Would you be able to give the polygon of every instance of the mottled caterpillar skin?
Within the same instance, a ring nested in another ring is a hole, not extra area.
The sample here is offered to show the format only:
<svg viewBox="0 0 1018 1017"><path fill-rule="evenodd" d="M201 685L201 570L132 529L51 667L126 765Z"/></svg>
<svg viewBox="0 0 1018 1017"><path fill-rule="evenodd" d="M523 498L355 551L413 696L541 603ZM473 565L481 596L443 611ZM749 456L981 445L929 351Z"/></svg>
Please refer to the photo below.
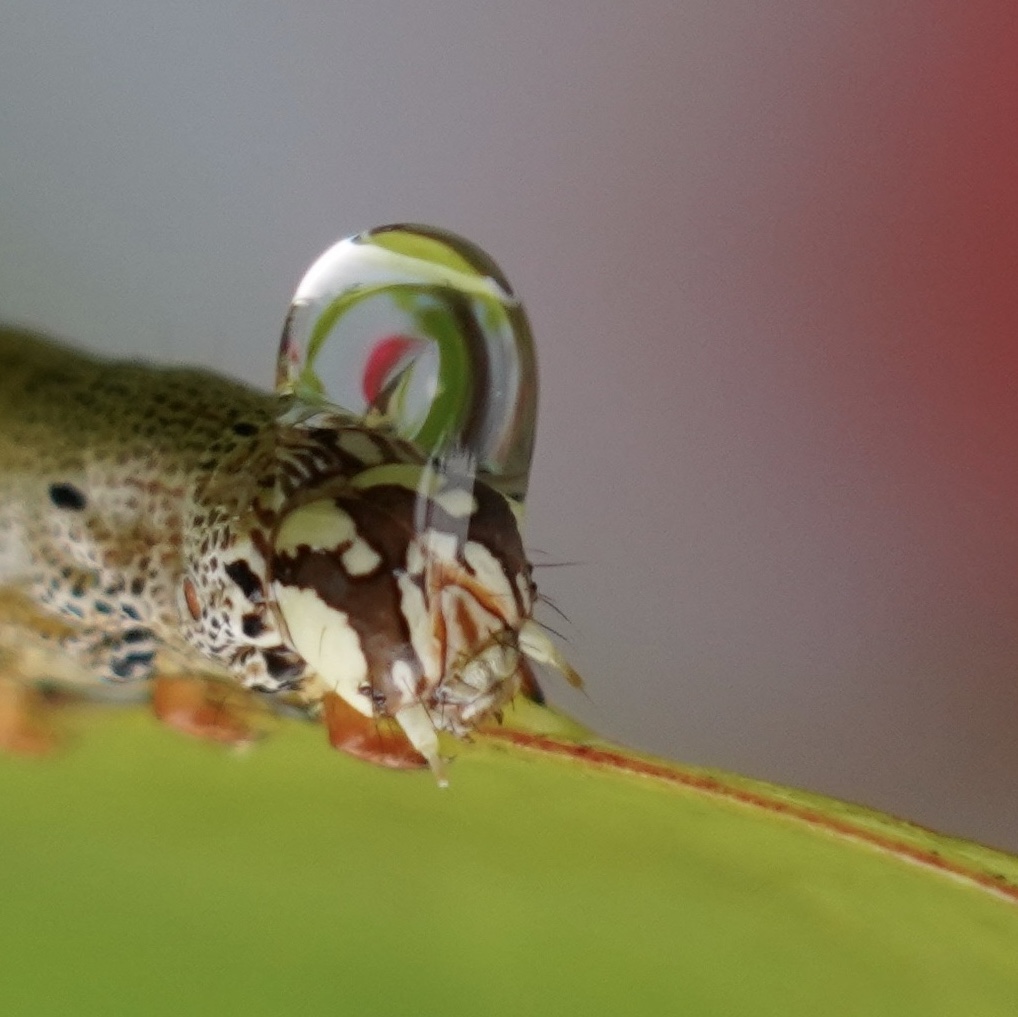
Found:
<svg viewBox="0 0 1018 1017"><path fill-rule="evenodd" d="M54 681L84 687L145 681L161 670L224 680L254 691L291 694L307 704L339 704L372 727L378 718L393 718L414 747L395 764L422 757L438 769L437 730L464 736L513 697L528 679L522 654L562 664L531 620L536 590L508 499L484 484L431 475L424 457L408 442L341 413L256 390L207 372L104 360L29 334L0 332L0 598L0 645L6 678L26 685Z"/></svg>

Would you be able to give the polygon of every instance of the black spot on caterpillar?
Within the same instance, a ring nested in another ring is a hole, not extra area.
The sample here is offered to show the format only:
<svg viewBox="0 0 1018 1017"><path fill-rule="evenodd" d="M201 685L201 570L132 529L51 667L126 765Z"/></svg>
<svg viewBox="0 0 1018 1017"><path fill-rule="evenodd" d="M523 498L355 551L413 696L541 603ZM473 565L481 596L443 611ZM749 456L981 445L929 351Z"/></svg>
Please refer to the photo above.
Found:
<svg viewBox="0 0 1018 1017"><path fill-rule="evenodd" d="M58 508L75 511L82 511L86 506L87 500L83 492L73 485L68 483L56 483L49 486L49 497L53 504Z"/></svg>

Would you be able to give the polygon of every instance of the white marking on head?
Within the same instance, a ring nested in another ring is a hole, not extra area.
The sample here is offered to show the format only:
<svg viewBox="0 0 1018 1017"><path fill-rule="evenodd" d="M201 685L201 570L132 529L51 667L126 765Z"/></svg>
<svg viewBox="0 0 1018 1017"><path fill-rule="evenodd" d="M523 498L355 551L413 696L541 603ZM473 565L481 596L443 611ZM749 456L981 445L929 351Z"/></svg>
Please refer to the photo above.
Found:
<svg viewBox="0 0 1018 1017"><path fill-rule="evenodd" d="M425 559L431 558L443 563L456 564L457 539L455 535L445 532L428 529L419 539Z"/></svg>
<svg viewBox="0 0 1018 1017"><path fill-rule="evenodd" d="M339 556L345 571L353 577L369 575L377 569L382 561L381 557L363 538L357 538L352 545Z"/></svg>
<svg viewBox="0 0 1018 1017"><path fill-rule="evenodd" d="M434 471L418 464L402 463L388 463L364 470L351 479L351 486L359 490L364 490L379 486L397 486L431 497L440 492L442 487L442 477Z"/></svg>
<svg viewBox="0 0 1018 1017"><path fill-rule="evenodd" d="M301 546L329 550L341 544L358 539L356 526L352 518L329 499L322 499L299 507L285 517L275 540L276 552L286 553L294 551Z"/></svg>
<svg viewBox="0 0 1018 1017"><path fill-rule="evenodd" d="M462 488L451 488L435 496L434 500L439 507L444 510L447 514L456 518L465 518L470 516L478 510L478 503L472 492Z"/></svg>
<svg viewBox="0 0 1018 1017"><path fill-rule="evenodd" d="M393 663L391 670L391 675L393 682L404 694L408 702L417 701L419 698L415 689L412 669L405 660L398 660Z"/></svg>
<svg viewBox="0 0 1018 1017"><path fill-rule="evenodd" d="M422 665L425 676L431 681L439 681L442 675L441 651L427 607L423 591L405 573L396 576L401 599L400 608L409 629L411 644Z"/></svg>
<svg viewBox="0 0 1018 1017"><path fill-rule="evenodd" d="M382 459L382 453L374 441L362 431L357 429L345 429L340 432L338 441L342 450L368 466L378 465Z"/></svg>
<svg viewBox="0 0 1018 1017"><path fill-rule="evenodd" d="M475 541L469 541L464 545L463 557L474 571L477 580L497 598L501 610L506 621L511 624L518 620L515 597L504 571L497 559L485 546Z"/></svg>
<svg viewBox="0 0 1018 1017"><path fill-rule="evenodd" d="M275 541L276 551L282 553L292 553L304 545L314 551L332 551L344 544L350 545L340 554L340 560L347 573L352 576L364 576L376 571L383 559L358 532L354 520L331 500L323 499L297 508L284 519Z"/></svg>
<svg viewBox="0 0 1018 1017"><path fill-rule="evenodd" d="M410 542L407 552L406 567L409 574L416 576L423 574L426 562L426 558L420 543L419 539L415 539Z"/></svg>
<svg viewBox="0 0 1018 1017"><path fill-rule="evenodd" d="M326 605L314 591L275 583L273 591L294 647L327 687L364 715L372 716L374 711L370 697L358 691L368 677L368 666L357 632L350 626L347 614Z"/></svg>

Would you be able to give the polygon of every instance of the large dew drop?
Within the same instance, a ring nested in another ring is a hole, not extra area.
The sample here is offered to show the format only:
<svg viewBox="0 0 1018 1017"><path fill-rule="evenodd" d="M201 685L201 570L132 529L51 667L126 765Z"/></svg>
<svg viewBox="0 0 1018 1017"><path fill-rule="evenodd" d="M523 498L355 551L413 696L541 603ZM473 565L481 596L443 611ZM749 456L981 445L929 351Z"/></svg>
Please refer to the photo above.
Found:
<svg viewBox="0 0 1018 1017"><path fill-rule="evenodd" d="M379 227L339 241L316 260L297 287L284 328L277 367L277 390L311 403L327 403L391 429L417 444L441 469L473 473L521 504L526 492L536 425L537 373L532 337L525 311L497 264L474 244L450 232L427 226L402 224Z"/></svg>

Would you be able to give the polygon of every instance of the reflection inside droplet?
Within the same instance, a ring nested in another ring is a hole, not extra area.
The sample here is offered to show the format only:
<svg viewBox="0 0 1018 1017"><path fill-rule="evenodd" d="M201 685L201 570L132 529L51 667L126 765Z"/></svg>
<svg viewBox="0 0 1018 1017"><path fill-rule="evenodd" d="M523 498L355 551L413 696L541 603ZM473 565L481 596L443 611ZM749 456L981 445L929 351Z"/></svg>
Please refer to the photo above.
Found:
<svg viewBox="0 0 1018 1017"><path fill-rule="evenodd" d="M306 401L330 403L413 441L431 458L470 458L482 479L518 500L525 494L536 424L537 378L532 339L524 310L496 264L474 244L452 234L427 227L405 225L379 228L339 242L316 260L297 289L286 321L277 369L277 388Z"/></svg>

